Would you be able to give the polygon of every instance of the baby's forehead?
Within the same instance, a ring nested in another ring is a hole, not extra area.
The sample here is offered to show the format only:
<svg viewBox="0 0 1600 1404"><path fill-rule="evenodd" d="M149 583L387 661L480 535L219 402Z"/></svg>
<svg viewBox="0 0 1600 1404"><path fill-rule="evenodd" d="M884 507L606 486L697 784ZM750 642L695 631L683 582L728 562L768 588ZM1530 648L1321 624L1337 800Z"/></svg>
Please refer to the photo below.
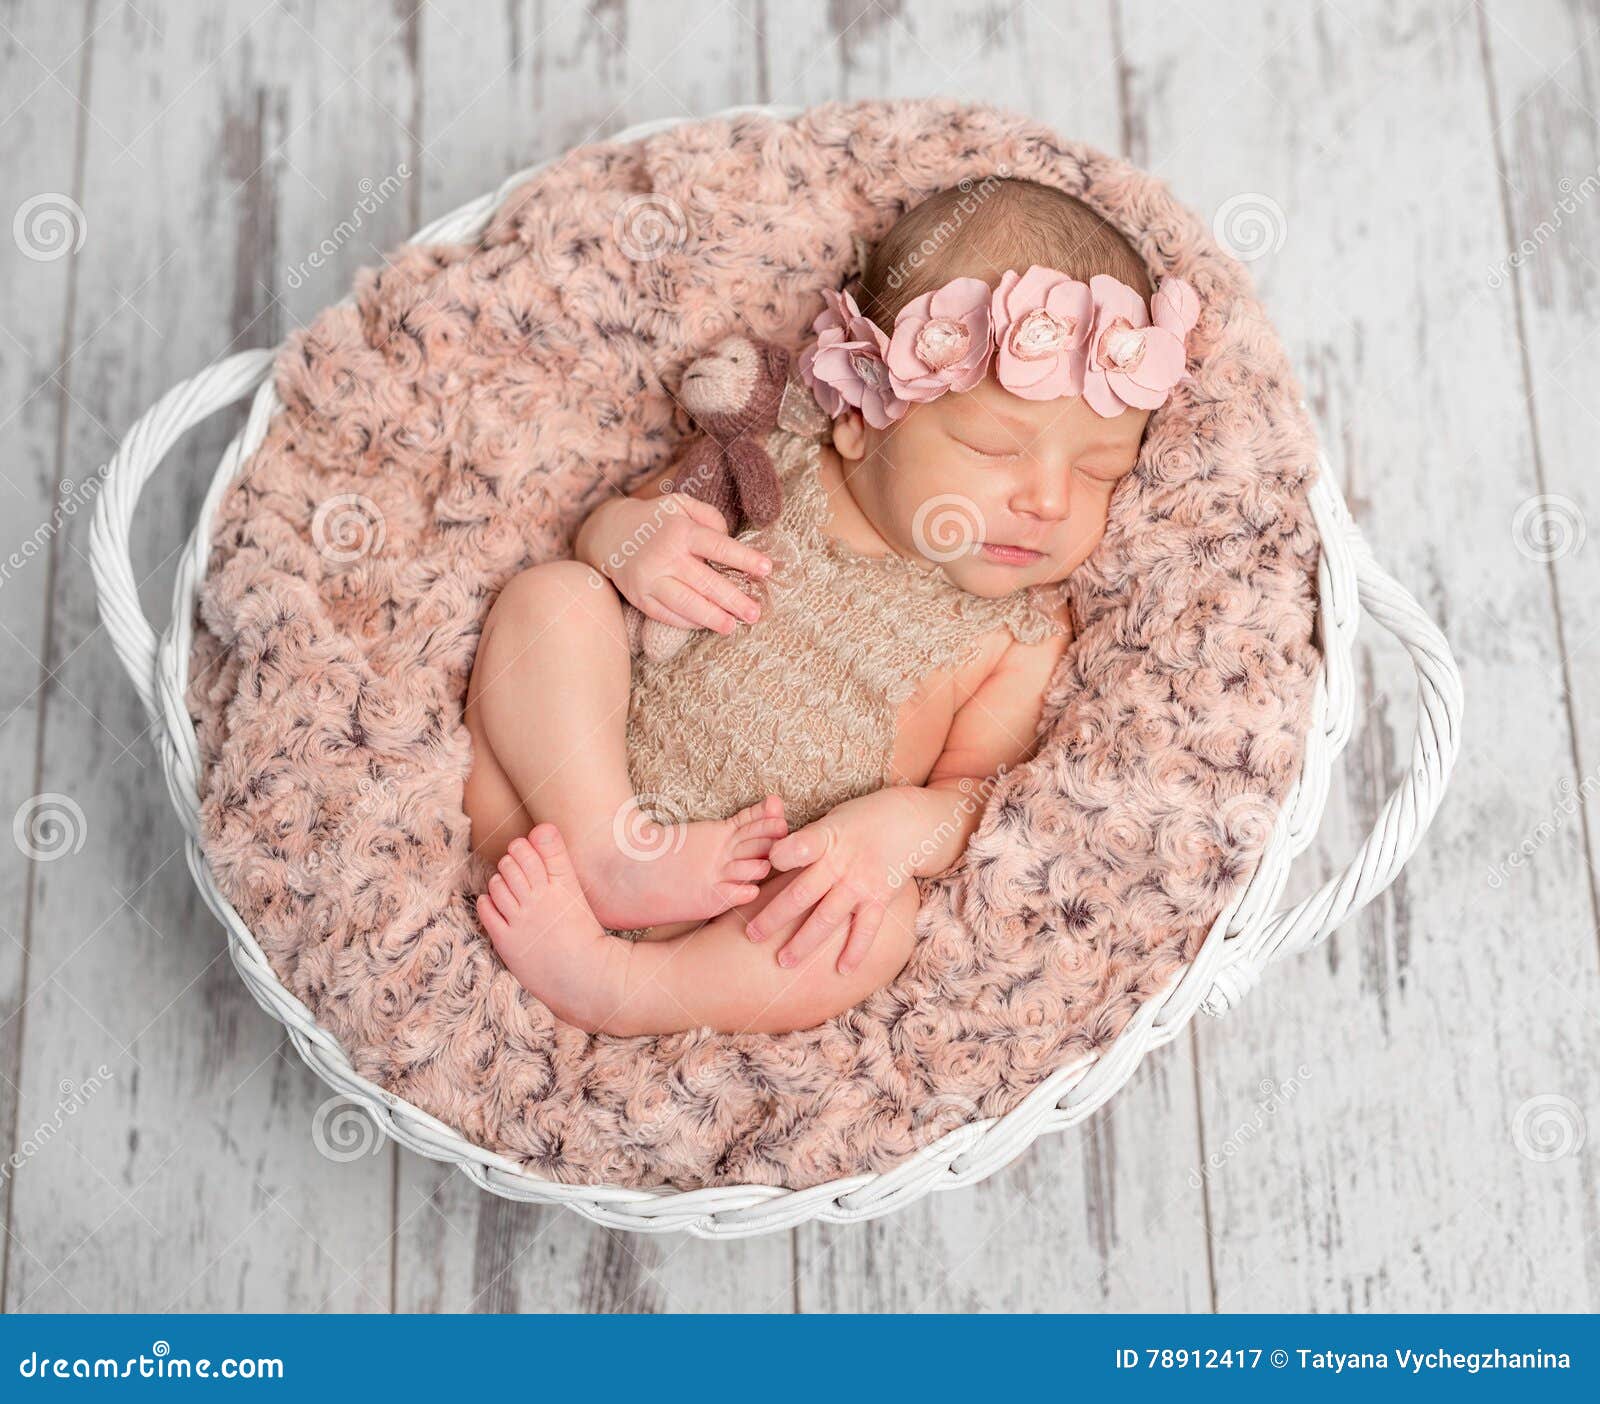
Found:
<svg viewBox="0 0 1600 1404"><path fill-rule="evenodd" d="M1028 401L1005 391L991 376L970 391L945 395L921 408L941 411L950 427L961 429L985 429L1027 442L1053 437L1082 446L1120 446L1139 438L1147 416L1130 412L1109 419L1094 413L1080 397L1067 397L1044 401Z"/></svg>

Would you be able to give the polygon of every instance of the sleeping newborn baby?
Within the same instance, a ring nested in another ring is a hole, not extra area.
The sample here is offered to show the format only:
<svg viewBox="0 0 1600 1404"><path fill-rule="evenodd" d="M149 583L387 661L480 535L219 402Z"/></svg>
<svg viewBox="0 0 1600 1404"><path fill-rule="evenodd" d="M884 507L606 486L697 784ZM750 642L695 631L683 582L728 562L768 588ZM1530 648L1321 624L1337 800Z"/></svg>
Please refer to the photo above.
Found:
<svg viewBox="0 0 1600 1404"><path fill-rule="evenodd" d="M938 876L958 863L995 777L1033 754L1047 686L1071 635L1062 584L1100 542L1113 492L1134 467L1146 422L1184 373L1184 340L1198 313L1192 289L1172 278L1154 292L1133 248L1086 205L1045 185L996 177L931 196L897 221L846 292L829 291L767 444L784 496L776 521L735 538L719 512L672 487L672 472L593 511L576 537L576 559L535 566L511 580L491 610L479 646L465 711L474 754L465 797L476 852L496 866L477 912L508 970L560 1018L585 1030L623 1035L691 1030L778 1032L816 1026L894 979L911 953L920 877ZM633 660L624 602L651 620L695 632L672 658Z"/></svg>

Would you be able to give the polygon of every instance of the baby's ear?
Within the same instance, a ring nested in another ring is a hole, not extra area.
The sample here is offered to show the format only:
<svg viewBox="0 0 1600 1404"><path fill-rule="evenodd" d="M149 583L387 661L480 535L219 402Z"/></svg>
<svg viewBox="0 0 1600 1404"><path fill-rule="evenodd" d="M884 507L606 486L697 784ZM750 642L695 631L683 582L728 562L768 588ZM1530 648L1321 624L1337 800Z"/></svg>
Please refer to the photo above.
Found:
<svg viewBox="0 0 1600 1404"><path fill-rule="evenodd" d="M851 462L859 462L865 455L865 422L859 409L848 409L833 422L833 445L841 457Z"/></svg>

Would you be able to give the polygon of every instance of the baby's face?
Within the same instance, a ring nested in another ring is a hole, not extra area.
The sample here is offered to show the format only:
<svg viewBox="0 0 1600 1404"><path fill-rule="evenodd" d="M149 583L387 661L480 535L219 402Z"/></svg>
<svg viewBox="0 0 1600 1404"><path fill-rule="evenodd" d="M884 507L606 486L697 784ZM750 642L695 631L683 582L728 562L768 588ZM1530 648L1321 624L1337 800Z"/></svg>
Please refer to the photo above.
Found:
<svg viewBox="0 0 1600 1404"><path fill-rule="evenodd" d="M1149 413L1129 409L1117 418L1101 418L1080 397L1030 402L1005 391L991 375L969 392L946 394L931 402L912 405L902 419L885 431L871 428L855 412L836 421L834 438L853 497L877 530L896 551L934 561L954 584L975 595L996 599L1029 586L1062 580L1089 556L1102 537L1113 492L1134 467Z"/></svg>

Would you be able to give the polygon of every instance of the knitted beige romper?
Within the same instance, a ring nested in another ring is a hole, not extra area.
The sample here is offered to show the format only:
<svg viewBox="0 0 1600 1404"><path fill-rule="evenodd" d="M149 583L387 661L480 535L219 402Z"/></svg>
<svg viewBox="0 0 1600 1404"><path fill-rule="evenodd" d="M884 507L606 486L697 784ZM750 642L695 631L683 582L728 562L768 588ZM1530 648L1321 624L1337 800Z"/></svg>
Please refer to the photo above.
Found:
<svg viewBox="0 0 1600 1404"><path fill-rule="evenodd" d="M984 636L1004 627L1022 642L1037 642L1064 629L1031 591L992 601L960 590L941 573L895 557L868 557L825 535L828 500L819 476L821 445L830 423L807 389L791 381L775 429L765 442L783 483L784 505L776 523L742 535L773 558L772 576L749 589L764 603L761 618L726 635L700 629L672 660L634 663L627 740L631 779L642 806L666 822L727 817L771 793L783 797L790 826L797 829L844 801L890 784L898 710L930 672L958 669L974 657Z"/></svg>

